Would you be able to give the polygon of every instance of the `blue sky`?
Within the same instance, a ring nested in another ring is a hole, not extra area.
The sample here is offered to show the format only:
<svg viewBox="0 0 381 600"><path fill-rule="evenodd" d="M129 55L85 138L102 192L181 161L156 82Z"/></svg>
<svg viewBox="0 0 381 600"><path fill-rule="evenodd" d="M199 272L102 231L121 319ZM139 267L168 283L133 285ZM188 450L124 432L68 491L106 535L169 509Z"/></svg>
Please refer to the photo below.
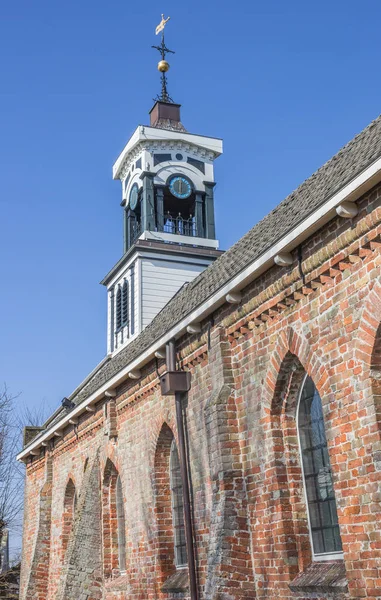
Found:
<svg viewBox="0 0 381 600"><path fill-rule="evenodd" d="M162 12L171 16L165 41L177 53L170 59L169 90L174 100L182 104L182 120L188 131L224 138L224 153L216 164L217 234L225 250L380 112L381 82L379 75L381 5L379 0L320 2L272 0L261 2L242 0L239 4L224 1L162 2L92 1L3 0L0 6L0 216L1 220L0 377L14 393L21 393L19 401L35 407L43 402L55 408L106 354L106 290L98 283L122 253L122 217L120 184L111 179L111 166L138 123L147 123L153 97L160 92L154 31Z"/></svg>

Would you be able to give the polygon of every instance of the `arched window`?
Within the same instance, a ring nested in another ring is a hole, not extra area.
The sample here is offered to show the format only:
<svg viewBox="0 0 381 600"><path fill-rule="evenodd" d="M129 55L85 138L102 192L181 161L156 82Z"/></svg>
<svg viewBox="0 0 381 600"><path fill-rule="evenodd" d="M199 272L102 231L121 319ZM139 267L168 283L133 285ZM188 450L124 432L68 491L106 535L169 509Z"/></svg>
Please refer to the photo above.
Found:
<svg viewBox="0 0 381 600"><path fill-rule="evenodd" d="M170 483L171 495L172 513L174 537L175 563L177 567L182 567L187 565L187 556L184 521L183 494L179 457L175 441L174 438L171 445L170 462Z"/></svg>
<svg viewBox="0 0 381 600"><path fill-rule="evenodd" d="M70 536L72 529L76 505L76 493L75 486L71 478L69 480L66 487L64 498L63 514L62 531L62 550L63 558L66 552Z"/></svg>
<svg viewBox="0 0 381 600"><path fill-rule="evenodd" d="M125 527L125 523L124 502L123 497L122 486L120 476L118 476L116 486L116 503L117 519L118 541L118 552L119 566L120 572L124 572L126 568L126 546Z"/></svg>
<svg viewBox="0 0 381 600"><path fill-rule="evenodd" d="M126 571L126 551L125 518L123 497L121 481L117 470L112 462L108 459L106 465L104 475L102 499L102 511L103 541L104 551L103 555L104 565L104 574L107 578L117 574Z"/></svg>
<svg viewBox="0 0 381 600"><path fill-rule="evenodd" d="M121 328L122 324L122 291L120 286L119 285L117 290L116 297L116 329L118 330Z"/></svg>
<svg viewBox="0 0 381 600"><path fill-rule="evenodd" d="M304 485L313 555L316 560L324 560L331 557L339 557L342 553L342 547L338 522L337 511L332 475L325 431L324 419L321 399L311 378L306 376L303 383L299 397L297 419Z"/></svg>

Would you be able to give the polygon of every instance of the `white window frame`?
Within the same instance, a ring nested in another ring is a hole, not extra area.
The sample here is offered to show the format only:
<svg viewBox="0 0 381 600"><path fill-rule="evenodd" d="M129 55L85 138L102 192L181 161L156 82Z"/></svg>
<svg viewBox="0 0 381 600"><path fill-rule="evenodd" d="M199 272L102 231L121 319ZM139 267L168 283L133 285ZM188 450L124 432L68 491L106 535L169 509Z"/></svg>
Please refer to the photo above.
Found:
<svg viewBox="0 0 381 600"><path fill-rule="evenodd" d="M318 562L334 560L343 560L345 554L341 551L339 552L321 553L315 553L312 532L307 492L305 478L303 460L302 450L299 427L299 412L301 397L306 381L309 376L307 372L304 377L298 394L296 416L296 422L297 434L302 475L304 496L306 506L308 525L309 534L313 561ZM317 389L315 384L311 377L312 381L316 389ZM324 430L326 429L324 419ZM336 501L336 494L334 489L335 497ZM323 414L323 420L324 418L324 412ZM321 400L320 393L319 395Z"/></svg>

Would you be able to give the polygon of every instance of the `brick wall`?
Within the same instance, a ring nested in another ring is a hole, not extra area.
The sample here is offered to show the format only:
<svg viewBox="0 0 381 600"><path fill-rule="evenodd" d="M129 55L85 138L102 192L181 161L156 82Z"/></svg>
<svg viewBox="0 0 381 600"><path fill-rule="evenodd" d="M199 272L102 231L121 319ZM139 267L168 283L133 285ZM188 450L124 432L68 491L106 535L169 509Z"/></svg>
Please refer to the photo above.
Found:
<svg viewBox="0 0 381 600"><path fill-rule="evenodd" d="M38 465L40 469L31 473L31 479L27 482L26 493L26 511L24 517L24 532L23 563L29 563L29 568L26 572L23 568L22 573L20 593L20 598L28 600L43 600L48 596L49 580L49 566L51 546L51 520L52 498L52 480L53 462L51 456L45 456L44 474L41 473L41 463ZM43 478L42 487L36 476L39 470L39 476ZM29 504L29 497L33 497L33 502Z"/></svg>
<svg viewBox="0 0 381 600"><path fill-rule="evenodd" d="M359 215L352 221L335 218L301 246L303 282L296 256L291 268L273 267L243 291L243 300L239 306L225 305L203 324L201 333L178 340L178 364L193 373L186 414L199 589L201 599L230 600L237 598L381 598L381 399L381 186L361 199ZM187 592L161 592L162 584L175 572L168 468L170 443L177 435L173 398L161 396L155 363L142 368L142 379L120 385L112 412L112 427L103 400L96 405L96 413L83 415L75 431L69 426L43 458L35 458L27 467L26 507L21 598L38 598L37 586L47 587L44 598L145 599L187 598ZM311 377L322 399L328 448L333 475L344 560L327 564L319 570L313 565L296 425L296 406L301 383L306 373ZM120 475L125 500L126 574L118 572L112 518L113 502L110 491L115 473ZM65 534L65 493L69 479L74 483L78 499L64 559L61 543ZM49 574L40 568L42 550L49 556ZM51 479L45 474L51 461ZM160 373L166 367L159 361Z"/></svg>

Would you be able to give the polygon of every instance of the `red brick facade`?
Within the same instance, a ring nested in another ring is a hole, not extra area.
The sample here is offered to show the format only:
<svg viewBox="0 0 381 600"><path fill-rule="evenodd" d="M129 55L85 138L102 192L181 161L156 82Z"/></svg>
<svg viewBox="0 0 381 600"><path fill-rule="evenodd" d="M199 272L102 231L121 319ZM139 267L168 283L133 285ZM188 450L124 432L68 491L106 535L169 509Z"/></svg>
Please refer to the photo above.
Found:
<svg viewBox="0 0 381 600"><path fill-rule="evenodd" d="M359 213L355 219L334 218L302 245L300 268L296 249L292 267L273 267L245 289L240 305L224 305L202 324L202 333L178 339L178 366L191 371L192 385L186 410L198 582L201 599L230 600L241 598L381 598L381 185L358 201ZM156 363L144 366L140 381L129 380L118 388L116 399L106 398L97 404L95 412L83 413L77 426L69 426L42 455L28 461L21 599L145 599L188 598L187 592L162 592L163 583L175 572L168 461L171 442L177 435L173 398L161 396ZM297 589L298 578L313 563L296 425L297 398L305 372L312 378L322 400L344 557L343 563L327 563L319 576L320 587ZM114 484L118 473L121 479L125 504L126 574L121 573L118 566ZM70 481L78 496L70 534L67 488ZM340 570L344 564L347 583L330 584L322 572ZM164 360L158 363L159 373L165 370Z"/></svg>

